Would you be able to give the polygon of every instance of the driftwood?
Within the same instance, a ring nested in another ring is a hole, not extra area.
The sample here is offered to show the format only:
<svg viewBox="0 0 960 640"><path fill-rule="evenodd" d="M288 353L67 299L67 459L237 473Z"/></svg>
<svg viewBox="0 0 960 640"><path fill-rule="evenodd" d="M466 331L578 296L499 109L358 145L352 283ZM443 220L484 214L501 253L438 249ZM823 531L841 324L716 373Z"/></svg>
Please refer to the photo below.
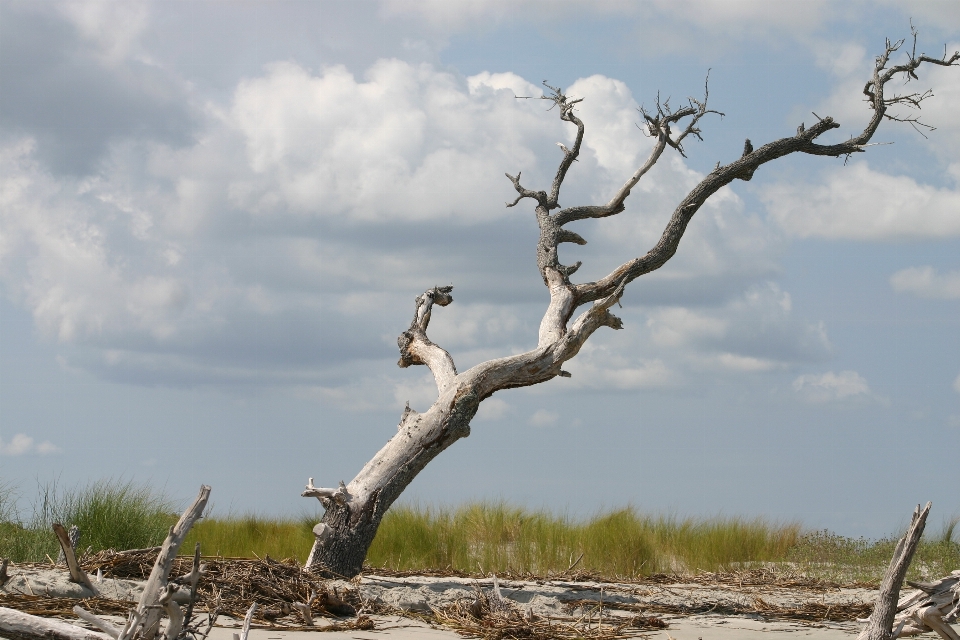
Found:
<svg viewBox="0 0 960 640"><path fill-rule="evenodd" d="M170 531L160 550L158 557L136 608L130 611L125 625L122 629L77 606L74 611L82 620L99 628L103 632L96 632L60 621L24 613L12 609L0 608L0 637L16 640L156 640L160 630L161 618L165 612L170 619L164 634L167 640L173 640L178 637L188 619L173 600L173 595L178 589L178 583L190 584L191 596L196 596L196 585L203 568L199 566L199 550L195 554L193 571L177 580L168 579L178 552L191 527L202 514L210 494L210 487L202 486L196 499ZM75 569L86 581L86 585L93 589L88 577L78 566L67 532L60 524L54 526L73 578Z"/></svg>
<svg viewBox="0 0 960 640"><path fill-rule="evenodd" d="M68 568L71 581L84 586L90 590L94 595L98 595L98 591L91 582L87 575L80 566L77 560L74 549L76 542L79 538L79 529L73 525L69 533L61 523L55 523L51 526L56 535L61 548L61 556Z"/></svg>
<svg viewBox="0 0 960 640"><path fill-rule="evenodd" d="M867 625L859 635L857 640L892 640L897 637L903 629L903 625L897 630L893 629L894 619L898 609L898 596L908 568L922 536L931 505L929 501L922 510L918 504L913 514L911 524L905 536L898 541L893 556L882 581L877 605L867 621ZM942 636L951 640L960 640L946 636Z"/></svg>
<svg viewBox="0 0 960 640"><path fill-rule="evenodd" d="M0 637L6 638L10 640L113 640L114 637L107 634L90 630L58 620L31 615L12 609L0 607Z"/></svg>
<svg viewBox="0 0 960 640"><path fill-rule="evenodd" d="M894 619L894 631L891 638L910 636L932 631L936 632L945 640L960 640L960 636L948 625L957 620L960 609L960 569L945 577L930 583L922 583L906 582L917 590L903 596L897 604L898 612Z"/></svg>
<svg viewBox="0 0 960 640"><path fill-rule="evenodd" d="M249 632L253 617L257 608L257 604L253 603L248 610L244 619L241 633L239 635L235 633L232 636L233 640L248 640Z"/></svg>
<svg viewBox="0 0 960 640"><path fill-rule="evenodd" d="M69 543L75 554L81 535L80 529L75 525L71 525L68 532ZM66 565L67 563L65 552L61 546L56 563L58 565Z"/></svg>

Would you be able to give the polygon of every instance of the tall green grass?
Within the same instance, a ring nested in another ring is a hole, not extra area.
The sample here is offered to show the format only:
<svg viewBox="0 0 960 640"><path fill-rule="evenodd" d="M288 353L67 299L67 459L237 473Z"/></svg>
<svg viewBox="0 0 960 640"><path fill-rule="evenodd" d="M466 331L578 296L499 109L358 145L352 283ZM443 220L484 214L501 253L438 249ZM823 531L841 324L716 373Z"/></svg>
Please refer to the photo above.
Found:
<svg viewBox="0 0 960 640"><path fill-rule="evenodd" d="M24 517L17 508L16 492L10 484L0 487L0 556L18 562L46 562L48 557L57 558L59 546L52 532L52 523L59 522L66 526L77 525L82 533L77 551L90 550L141 548L160 544L166 536L170 524L177 518L171 515L173 507L169 499L148 487L121 480L101 480L76 489L63 489L52 483L40 486L29 517Z"/></svg>
<svg viewBox="0 0 960 640"><path fill-rule="evenodd" d="M386 515L368 555L369 565L399 570L415 570L423 568L447 568L469 572L512 572L540 574L565 571L576 563L576 568L611 576L630 577L655 573L703 570L714 571L750 563L780 561L801 536L799 524L774 524L762 519L722 518L703 519L640 515L633 507L605 513L584 521L540 511L532 511L502 503L478 503L453 509L403 506L394 508Z"/></svg>
<svg viewBox="0 0 960 640"><path fill-rule="evenodd" d="M395 506L386 514L367 557L368 565L398 570L452 569L469 573L529 573L543 576L576 568L613 578L629 578L658 573L718 571L771 565L783 571L843 582L877 582L884 572L900 534L879 540L843 537L827 531L804 531L799 524L732 517L696 518L643 514L632 508L609 511L584 519L497 502L447 507ZM40 486L28 518L17 510L17 488L0 480L0 557L19 562L46 562L60 551L50 525L54 522L81 527L80 550L143 548L159 544L178 517L168 497L131 482L106 480L65 491L52 484ZM200 541L202 554L211 556L294 558L303 564L313 542L312 528L319 517L273 518L257 515L229 515L221 517L205 517L195 524L182 549L191 554L195 543ZM940 576L960 566L960 544L955 540L959 518L952 518L939 533L928 533L918 550L908 575L913 579Z"/></svg>
<svg viewBox="0 0 960 640"><path fill-rule="evenodd" d="M195 542L201 542L201 554L228 557L262 558L266 555L276 559L294 558L301 563L305 562L314 539L312 529L319 517L304 518L271 518L255 515L204 518L195 524L188 535L182 548L184 552L193 550Z"/></svg>

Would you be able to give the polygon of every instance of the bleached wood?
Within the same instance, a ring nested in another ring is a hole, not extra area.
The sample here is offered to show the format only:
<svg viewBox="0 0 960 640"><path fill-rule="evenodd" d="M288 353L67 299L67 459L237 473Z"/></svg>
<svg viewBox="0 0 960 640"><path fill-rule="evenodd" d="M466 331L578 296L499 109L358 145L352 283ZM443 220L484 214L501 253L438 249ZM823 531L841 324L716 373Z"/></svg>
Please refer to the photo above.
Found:
<svg viewBox="0 0 960 640"><path fill-rule="evenodd" d="M143 628L139 635L142 640L154 640L157 634L164 609L160 605L160 598L166 590L172 565L185 538L193 524L200 518L207 503L211 489L203 484L195 501L183 514L177 523L171 527L145 586L136 610L139 618L127 633L131 636L137 633L138 626ZM126 640L123 636L120 640Z"/></svg>
<svg viewBox="0 0 960 640"><path fill-rule="evenodd" d="M892 640L894 629L893 628L901 586L913 556L920 541L932 503L928 502L922 510L918 504L913 514L911 524L904 537L898 541L892 558L881 583L878 601L865 627L858 636L858 640Z"/></svg>
<svg viewBox="0 0 960 640"><path fill-rule="evenodd" d="M86 622L95 626L114 638L118 638L122 630L111 623L100 618L84 609L77 604L73 609L74 614Z"/></svg>
<svg viewBox="0 0 960 640"><path fill-rule="evenodd" d="M74 551L73 544L68 532L62 524L55 522L52 526L61 547L61 553L64 558L70 574L70 580L89 589L93 595L98 595L98 591L94 586L87 575L79 565Z"/></svg>
<svg viewBox="0 0 960 640"><path fill-rule="evenodd" d="M159 600L159 604L167 614L168 620L164 634L165 640L176 640L183 628L184 620L184 615L178 604L174 601L173 597L178 589L177 585L168 582Z"/></svg>
<svg viewBox="0 0 960 640"><path fill-rule="evenodd" d="M605 204L560 207L559 193L567 173L580 153L586 127L575 111L582 98L570 98L559 88L544 84L550 92L542 98L552 102L561 120L577 128L572 146L560 145L563 156L549 190L533 190L522 185L521 174L506 174L518 196L508 207L527 199L533 200L539 235L535 249L537 266L550 297L539 326L536 347L525 352L484 362L459 373L452 355L427 337L432 310L453 303L452 286L435 286L416 297L411 325L398 337L399 366L427 365L434 377L438 391L435 403L422 413L406 406L396 432L351 481L333 490L314 486L312 478L301 495L318 499L326 510L305 568L348 579L359 573L384 513L426 465L454 442L470 435L470 424L481 402L499 391L538 384L560 377L569 377L562 364L575 357L588 339L602 327L621 330L623 322L610 311L621 300L626 286L636 278L660 268L674 256L691 218L714 193L736 180L750 181L760 166L795 153L835 157L864 152L882 119L902 119L887 112L895 104L918 105L928 94L884 94L888 81L901 75L912 77L923 63L957 67L960 52L938 60L909 52L905 64L891 65L889 59L902 43L886 43L885 54L877 58L872 76L863 89L874 113L860 135L839 144L819 144L819 138L841 126L830 117L823 118L808 128L801 124L796 134L755 148L750 140L745 141L742 153L731 163L718 166L698 183L676 207L658 242L645 253L622 264L597 281L576 283L571 280L581 263L566 265L560 262L559 247L563 243L586 244L584 237L564 227L579 220L604 218L622 213L631 190L647 175L669 147L684 155L684 142L689 136L700 137L699 121L716 111L709 108L707 86L701 100L691 98L678 110L658 101L651 113L641 109L646 134L655 139L649 155Z"/></svg>
<svg viewBox="0 0 960 640"><path fill-rule="evenodd" d="M897 604L898 612L893 620L894 631L890 638L904 637L934 631L945 640L960 640L956 633L948 624L956 621L960 605L960 571L954 571L951 575L929 583L906 583L917 589L902 596Z"/></svg>
<svg viewBox="0 0 960 640"><path fill-rule="evenodd" d="M75 525L71 525L68 531L68 535L70 546L74 551L75 554L81 534L80 528ZM66 564L66 555L61 547L56 563L58 565L62 565Z"/></svg>
<svg viewBox="0 0 960 640"><path fill-rule="evenodd" d="M112 636L105 633L90 630L55 619L41 617L28 614L12 609L0 607L0 637L10 640L113 640Z"/></svg>
<svg viewBox="0 0 960 640"><path fill-rule="evenodd" d="M292 608L299 612L306 626L313 626L312 607L312 603L317 595L312 591L306 603L291 603Z"/></svg>
<svg viewBox="0 0 960 640"><path fill-rule="evenodd" d="M253 616L258 606L256 602L252 603L245 616L240 634L239 635L235 633L232 634L233 640L248 640L248 637Z"/></svg>

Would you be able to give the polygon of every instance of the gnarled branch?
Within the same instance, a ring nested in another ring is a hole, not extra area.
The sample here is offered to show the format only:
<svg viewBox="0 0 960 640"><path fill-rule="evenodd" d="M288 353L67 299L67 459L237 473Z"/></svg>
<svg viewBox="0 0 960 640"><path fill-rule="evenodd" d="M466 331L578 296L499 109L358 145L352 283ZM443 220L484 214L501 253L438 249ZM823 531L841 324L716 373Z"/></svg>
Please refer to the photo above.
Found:
<svg viewBox="0 0 960 640"><path fill-rule="evenodd" d="M453 286L431 288L419 296L415 302L415 313L409 329L398 336L398 345L400 352L399 366L403 368L413 365L426 365L434 375L438 389L441 393L453 380L457 374L455 363L448 352L435 344L427 337L426 332L434 305L446 306L454 301L451 294Z"/></svg>

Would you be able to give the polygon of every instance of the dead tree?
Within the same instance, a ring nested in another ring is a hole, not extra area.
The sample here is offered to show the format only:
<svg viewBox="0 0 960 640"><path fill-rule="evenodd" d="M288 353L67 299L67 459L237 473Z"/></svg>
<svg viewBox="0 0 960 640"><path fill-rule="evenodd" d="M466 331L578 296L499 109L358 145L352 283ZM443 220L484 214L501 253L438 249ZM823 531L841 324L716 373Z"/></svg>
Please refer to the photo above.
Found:
<svg viewBox="0 0 960 640"><path fill-rule="evenodd" d="M659 241L646 253L619 266L597 282L574 283L570 278L581 264L562 265L557 251L560 243L586 244L586 239L565 227L580 220L621 214L632 189L669 147L684 155L684 142L688 136L700 137L699 123L704 116L717 112L708 108L706 89L702 100L690 99L685 107L674 109L658 100L654 110L640 110L645 131L655 142L647 159L606 204L561 208L558 201L564 179L580 152L585 128L574 108L583 98L572 99L557 88L544 84L550 92L542 98L553 103L561 119L577 128L572 147L561 146L563 157L548 191L525 188L519 175L507 175L519 195L508 207L532 199L540 233L536 248L537 264L551 298L540 324L537 346L526 353L490 360L459 374L450 353L429 339L426 331L435 306L442 307L452 303L451 286L430 288L416 299L412 323L399 337L400 367L425 364L434 375L439 397L425 413L405 408L396 433L349 484L333 488L314 487L312 478L302 496L318 498L326 510L321 522L314 528L315 542L306 566L334 575L351 576L358 574L385 512L420 471L439 453L470 432L470 423L482 401L501 390L539 384L557 377L569 377L562 364L576 356L584 343L600 328L622 329L622 321L611 312L630 282L663 266L675 253L689 222L708 198L735 180L749 181L761 165L795 153L838 158L864 152L884 119L910 123L914 128L927 126L908 111L898 111L896 107L918 109L931 91L889 94L886 87L893 79L917 80L916 70L925 63L943 66L958 66L960 52L939 58L916 54L916 32L901 64L893 64L890 57L903 49L904 41L887 42L883 53L876 58L872 76L862 89L873 115L860 134L841 143L819 144L819 137L840 126L832 117L819 117L808 129L801 123L794 136L778 139L755 149L748 138L741 157L727 165L718 164L676 207ZM589 304L575 319L575 311Z"/></svg>

